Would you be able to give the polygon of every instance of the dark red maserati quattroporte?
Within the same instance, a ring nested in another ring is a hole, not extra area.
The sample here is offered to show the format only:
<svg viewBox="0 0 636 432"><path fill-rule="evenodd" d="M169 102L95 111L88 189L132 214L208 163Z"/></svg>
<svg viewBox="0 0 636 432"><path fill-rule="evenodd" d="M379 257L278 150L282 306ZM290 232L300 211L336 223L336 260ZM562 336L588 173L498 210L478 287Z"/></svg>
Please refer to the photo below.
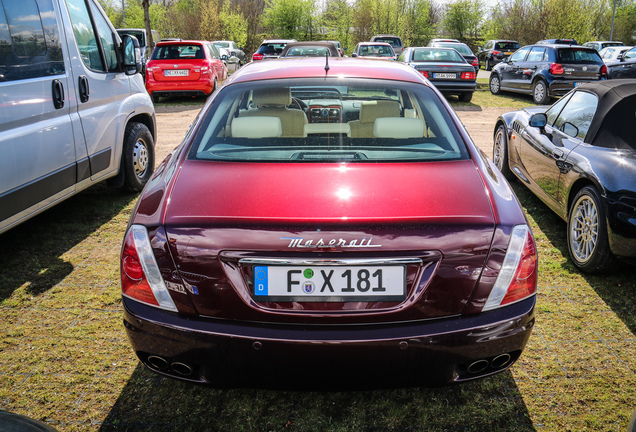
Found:
<svg viewBox="0 0 636 432"><path fill-rule="evenodd" d="M477 149L444 97L414 69L397 63L340 58L305 58L252 63L239 70L211 97L187 133L184 142L164 160L146 186L131 217L120 258L125 327L134 349L142 363L160 374L213 386L323 389L368 388L448 384L483 377L506 369L520 356L533 328L538 259L533 237L517 199L497 168Z"/></svg>

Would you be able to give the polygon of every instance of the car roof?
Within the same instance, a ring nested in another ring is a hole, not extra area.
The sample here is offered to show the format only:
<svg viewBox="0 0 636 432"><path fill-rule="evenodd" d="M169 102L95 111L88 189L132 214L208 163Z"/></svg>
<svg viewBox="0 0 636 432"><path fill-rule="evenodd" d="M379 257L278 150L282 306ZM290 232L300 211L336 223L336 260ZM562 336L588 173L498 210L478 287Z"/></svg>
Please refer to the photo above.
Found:
<svg viewBox="0 0 636 432"><path fill-rule="evenodd" d="M390 44L383 42L372 42L368 41L370 42L360 42L357 44L362 45L376 45L391 46Z"/></svg>
<svg viewBox="0 0 636 432"><path fill-rule="evenodd" d="M588 130L586 138L586 142L593 143L595 139L620 139L621 134L614 132L616 120L623 117L627 117L627 124L633 123L634 110L632 109L631 114L622 106L621 102L630 97L632 101L636 98L636 79L621 79L617 80L606 80L587 83L577 87L577 91L587 91L596 94L598 98L598 105L596 113Z"/></svg>
<svg viewBox="0 0 636 432"><path fill-rule="evenodd" d="M301 46L317 46L332 47L336 47L335 43L330 41L299 41L295 42L291 42L286 45L286 49L287 47L291 48Z"/></svg>
<svg viewBox="0 0 636 432"><path fill-rule="evenodd" d="M170 40L168 41L161 41L156 43L157 46L162 45L179 45L198 44L203 44L208 43L210 42L199 40Z"/></svg>
<svg viewBox="0 0 636 432"><path fill-rule="evenodd" d="M295 78L323 78L327 76L332 77L382 79L409 82L421 84L427 83L418 72L403 63L391 61L383 62L380 68L378 60L340 57L328 57L329 70L325 71L326 61L324 57L301 57L295 58L257 62L252 62L242 67L232 74L228 80L228 84L261 80ZM280 66L285 61L284 67Z"/></svg>

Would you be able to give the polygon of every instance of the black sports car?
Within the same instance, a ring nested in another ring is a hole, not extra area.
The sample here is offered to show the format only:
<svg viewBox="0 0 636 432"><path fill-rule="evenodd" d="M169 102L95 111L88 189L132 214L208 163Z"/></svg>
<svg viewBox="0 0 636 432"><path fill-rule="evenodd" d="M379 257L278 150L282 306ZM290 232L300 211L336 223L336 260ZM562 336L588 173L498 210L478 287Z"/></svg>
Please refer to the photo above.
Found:
<svg viewBox="0 0 636 432"><path fill-rule="evenodd" d="M552 106L538 106L501 115L495 125L493 158L500 171L509 179L517 178L562 218L567 222L567 242L572 262L583 272L605 272L615 267L618 258L636 264L636 135L633 130L636 119L636 79L603 81L581 85L570 92Z"/></svg>

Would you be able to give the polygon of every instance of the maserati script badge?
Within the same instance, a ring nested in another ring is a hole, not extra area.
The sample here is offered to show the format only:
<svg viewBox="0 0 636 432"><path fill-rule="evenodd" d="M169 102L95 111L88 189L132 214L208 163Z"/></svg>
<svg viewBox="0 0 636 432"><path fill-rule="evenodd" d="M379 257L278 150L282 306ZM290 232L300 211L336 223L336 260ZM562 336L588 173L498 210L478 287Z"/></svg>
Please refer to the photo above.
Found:
<svg viewBox="0 0 636 432"><path fill-rule="evenodd" d="M321 237L318 241L310 240L306 240L302 237L284 237L280 240L289 240L288 248L333 248L337 247L344 248L369 248L382 247L378 244L372 244L372 236L368 239L365 237L360 240L356 239L350 240L346 240L341 238L325 240Z"/></svg>

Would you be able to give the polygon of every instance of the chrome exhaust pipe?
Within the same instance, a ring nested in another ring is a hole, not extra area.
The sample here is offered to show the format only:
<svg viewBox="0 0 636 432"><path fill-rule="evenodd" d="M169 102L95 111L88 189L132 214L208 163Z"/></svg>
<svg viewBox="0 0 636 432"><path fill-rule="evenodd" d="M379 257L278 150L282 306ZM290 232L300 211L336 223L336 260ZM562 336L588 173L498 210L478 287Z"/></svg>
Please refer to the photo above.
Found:
<svg viewBox="0 0 636 432"><path fill-rule="evenodd" d="M468 372L475 374L478 373L482 372L489 366L489 362L487 360L481 359L483 360L478 360L472 363L468 366Z"/></svg>
<svg viewBox="0 0 636 432"><path fill-rule="evenodd" d="M172 370L172 371L181 376L187 377L193 374L193 370L189 365L179 362L174 362L170 365Z"/></svg>
<svg viewBox="0 0 636 432"><path fill-rule="evenodd" d="M511 359L510 353L509 355L507 352L496 357L491 361L490 366L494 369L498 369L502 368L506 366L510 363Z"/></svg>
<svg viewBox="0 0 636 432"><path fill-rule="evenodd" d="M159 370L166 370L169 366L169 364L167 360L159 356L151 355L147 357L147 360L148 364L153 368Z"/></svg>

